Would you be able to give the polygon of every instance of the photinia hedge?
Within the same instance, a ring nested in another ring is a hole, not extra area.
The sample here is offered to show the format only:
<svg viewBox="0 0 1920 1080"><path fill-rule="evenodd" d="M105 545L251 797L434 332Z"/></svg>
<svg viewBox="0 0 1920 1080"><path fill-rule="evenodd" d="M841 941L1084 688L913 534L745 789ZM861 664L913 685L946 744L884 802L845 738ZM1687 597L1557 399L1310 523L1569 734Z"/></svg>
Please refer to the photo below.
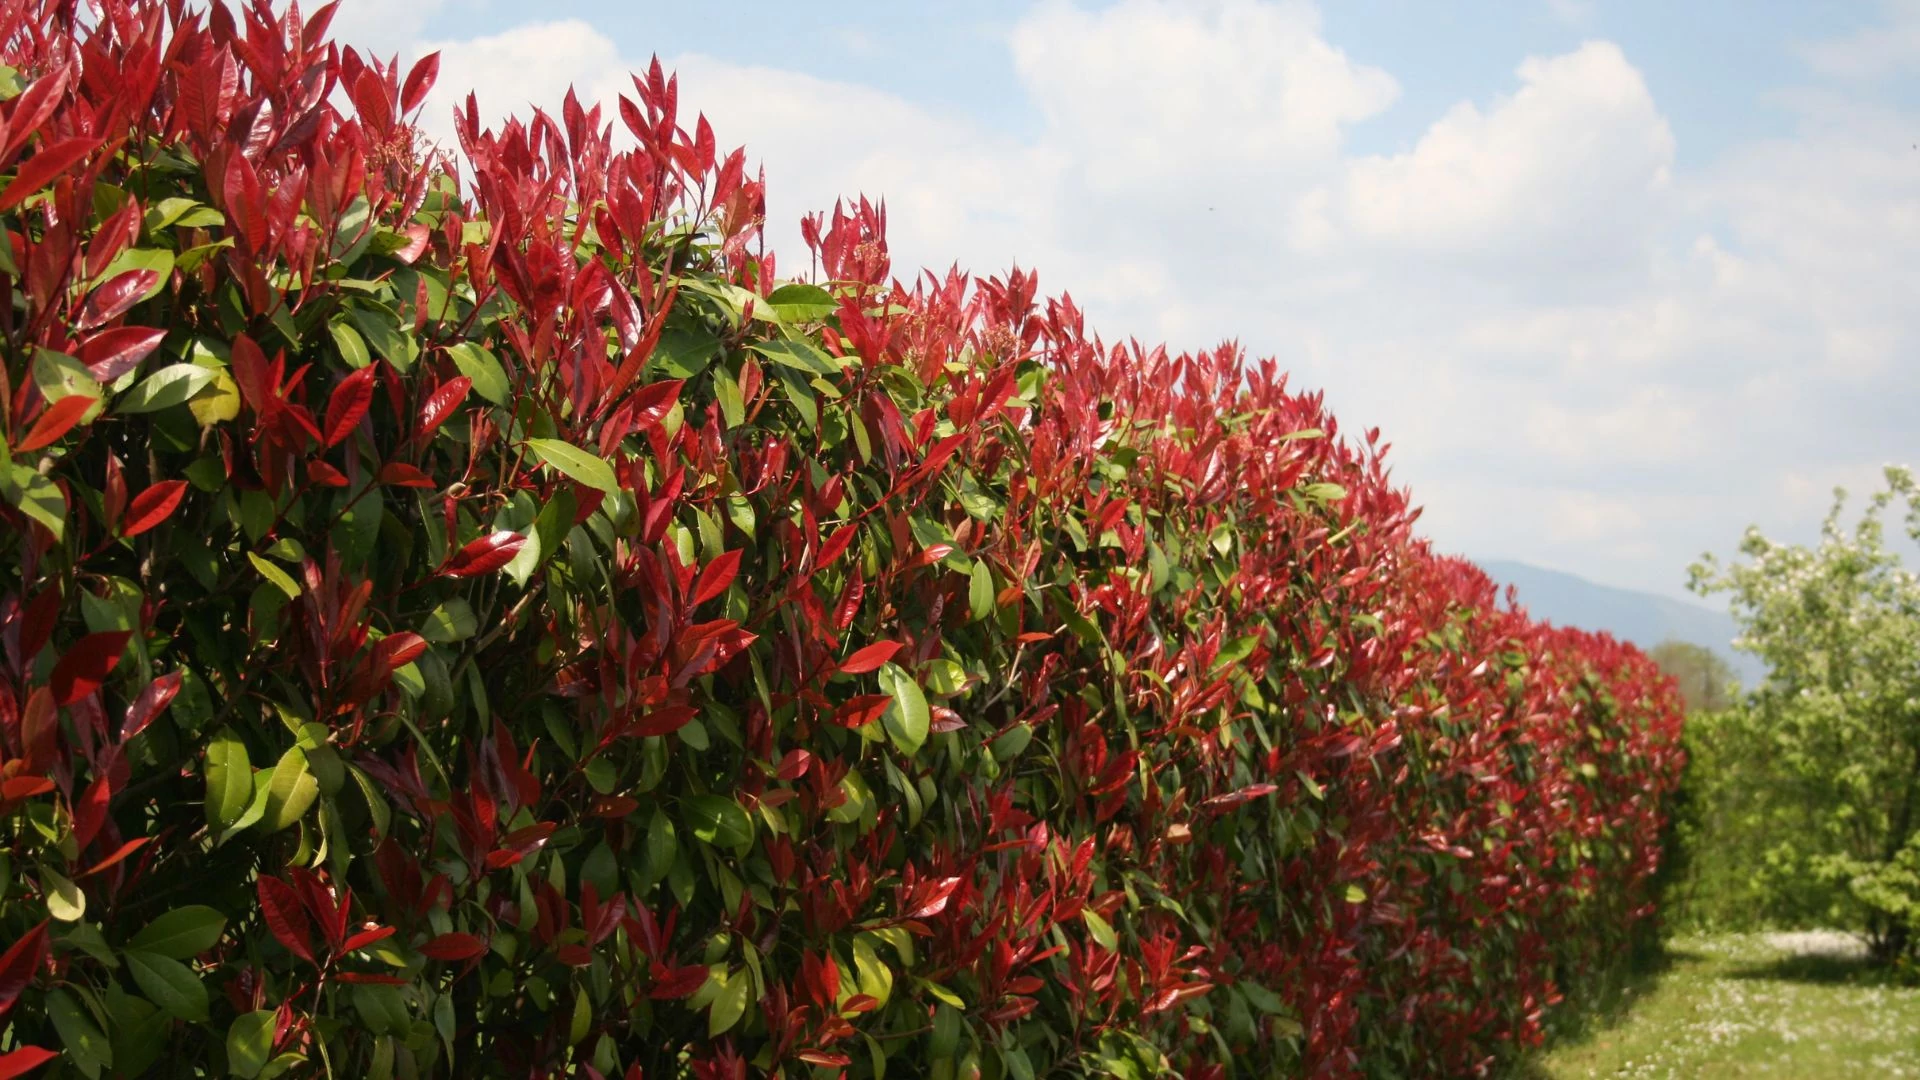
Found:
<svg viewBox="0 0 1920 1080"><path fill-rule="evenodd" d="M0 819L0 1076L459 1076L972 1078L1472 1074L1539 1040L1545 1010L1616 956L1650 914L1663 802L1679 771L1677 696L1642 654L1604 637L1529 622L1473 566L1431 552L1372 432L1355 441L1268 361L1103 344L1067 298L1041 301L1034 277L891 279L882 212L866 203L808 219L809 274L784 280L759 242L764 186L701 120L681 123L675 83L654 66L610 117L578 105L485 131L470 98L458 118L459 154L426 149L412 126L437 69L431 57L404 71L328 41L330 13L159 0L0 1L0 335Z"/></svg>

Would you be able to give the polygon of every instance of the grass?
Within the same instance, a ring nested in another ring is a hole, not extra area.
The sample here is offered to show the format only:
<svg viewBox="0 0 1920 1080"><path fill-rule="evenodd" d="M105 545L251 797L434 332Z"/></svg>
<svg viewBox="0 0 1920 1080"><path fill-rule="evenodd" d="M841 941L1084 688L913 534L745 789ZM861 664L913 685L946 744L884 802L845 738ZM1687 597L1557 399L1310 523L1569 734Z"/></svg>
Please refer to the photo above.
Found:
<svg viewBox="0 0 1920 1080"><path fill-rule="evenodd" d="M1679 938L1671 942L1663 969L1644 974L1621 988L1614 1002L1587 1029L1566 1037L1521 1073L1529 1080L1585 1080L1589 1078L1779 1078L1896 1077L1920 1078L1920 987L1898 985L1871 968L1849 940L1830 934L1785 935L1737 934Z"/></svg>

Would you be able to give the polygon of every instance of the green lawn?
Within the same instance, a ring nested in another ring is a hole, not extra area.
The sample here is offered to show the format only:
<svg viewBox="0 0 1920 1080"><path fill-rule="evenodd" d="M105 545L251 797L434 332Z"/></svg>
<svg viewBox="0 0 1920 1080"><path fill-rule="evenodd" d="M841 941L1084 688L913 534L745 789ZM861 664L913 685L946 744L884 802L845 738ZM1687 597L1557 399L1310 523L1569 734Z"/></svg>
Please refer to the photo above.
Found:
<svg viewBox="0 0 1920 1080"><path fill-rule="evenodd" d="M1670 965L1630 986L1617 1014L1553 1049L1523 1074L1535 1080L1581 1080L1592 1077L1696 1078L1785 1077L1825 1080L1854 1077L1920 1077L1920 988L1893 985L1869 969L1833 935L1774 936L1754 934L1678 938L1669 947Z"/></svg>

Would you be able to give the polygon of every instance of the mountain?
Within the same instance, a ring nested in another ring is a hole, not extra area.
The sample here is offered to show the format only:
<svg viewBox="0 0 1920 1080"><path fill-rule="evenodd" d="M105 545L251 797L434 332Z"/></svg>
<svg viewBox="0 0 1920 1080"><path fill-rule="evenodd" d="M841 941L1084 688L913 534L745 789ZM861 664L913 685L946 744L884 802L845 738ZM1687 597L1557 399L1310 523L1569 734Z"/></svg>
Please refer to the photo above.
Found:
<svg viewBox="0 0 1920 1080"><path fill-rule="evenodd" d="M1517 590L1519 602L1532 616L1560 625L1607 632L1648 649L1666 640L1686 641L1712 649L1726 660L1746 686L1755 685L1764 675L1764 667L1754 656L1732 650L1730 643L1737 631L1732 617L1709 608L1648 593L1596 584L1575 575L1512 561L1490 560L1478 563L1501 586L1511 585Z"/></svg>

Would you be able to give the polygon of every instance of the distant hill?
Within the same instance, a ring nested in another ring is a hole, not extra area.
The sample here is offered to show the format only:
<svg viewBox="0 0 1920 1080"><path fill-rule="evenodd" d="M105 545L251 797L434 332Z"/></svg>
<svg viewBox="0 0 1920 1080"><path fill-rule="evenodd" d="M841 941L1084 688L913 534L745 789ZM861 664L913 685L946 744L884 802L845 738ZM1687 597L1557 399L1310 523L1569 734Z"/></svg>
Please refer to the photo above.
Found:
<svg viewBox="0 0 1920 1080"><path fill-rule="evenodd" d="M1732 617L1706 607L1647 593L1601 585L1568 573L1511 561L1489 560L1478 563L1497 583L1517 589L1519 603L1534 616L1556 624L1606 632L1646 648L1667 640L1681 640L1706 647L1723 656L1747 687L1756 684L1764 675L1764 666L1753 656L1732 650L1730 643L1737 630Z"/></svg>

